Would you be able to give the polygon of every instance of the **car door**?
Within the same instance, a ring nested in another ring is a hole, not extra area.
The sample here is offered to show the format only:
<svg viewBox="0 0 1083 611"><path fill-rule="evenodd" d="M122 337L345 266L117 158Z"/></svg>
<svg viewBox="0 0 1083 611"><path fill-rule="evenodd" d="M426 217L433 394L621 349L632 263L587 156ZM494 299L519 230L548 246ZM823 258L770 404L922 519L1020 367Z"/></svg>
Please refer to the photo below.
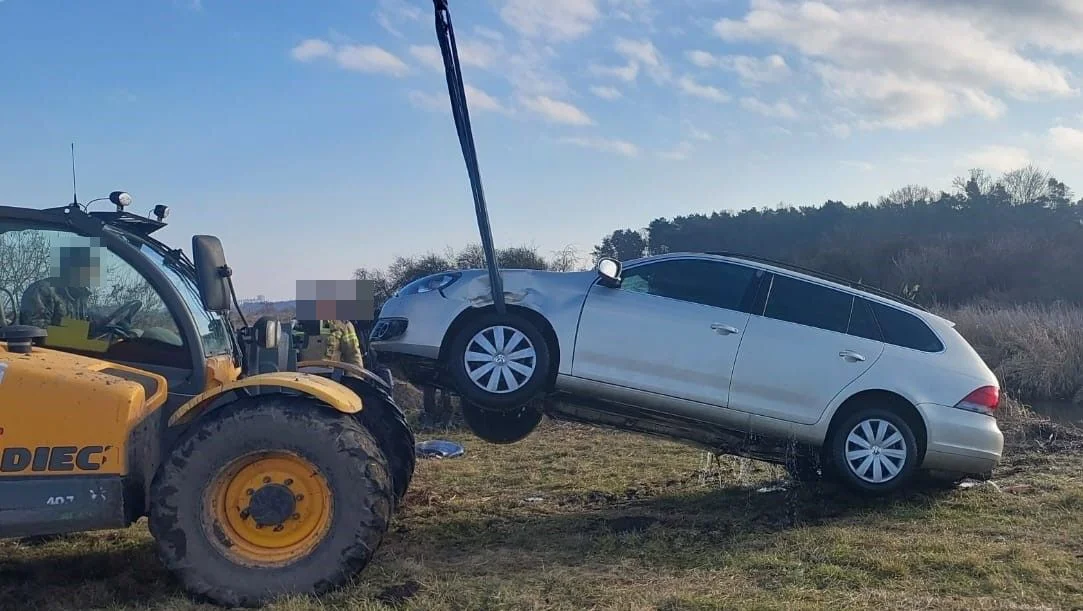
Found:
<svg viewBox="0 0 1083 611"><path fill-rule="evenodd" d="M733 372L730 393L730 408L754 414L802 424L815 423L837 393L867 371L884 351L878 328L866 301L846 292L824 285L784 275L772 274L765 308L762 315L751 315Z"/></svg>
<svg viewBox="0 0 1083 611"><path fill-rule="evenodd" d="M764 273L755 268L707 258L675 258L652 262L625 269L620 288L610 288L597 284L589 291L580 320L573 358L572 375L580 378L722 407L727 405L730 375L746 325L756 276Z"/></svg>

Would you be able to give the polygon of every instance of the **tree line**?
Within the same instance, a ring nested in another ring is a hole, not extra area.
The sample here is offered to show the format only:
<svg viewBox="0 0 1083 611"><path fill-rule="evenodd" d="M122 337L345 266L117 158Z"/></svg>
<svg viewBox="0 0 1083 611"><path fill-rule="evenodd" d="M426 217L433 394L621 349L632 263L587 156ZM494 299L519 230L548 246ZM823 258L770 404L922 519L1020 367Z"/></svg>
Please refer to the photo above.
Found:
<svg viewBox="0 0 1083 611"><path fill-rule="evenodd" d="M771 258L837 275L907 296L927 305L945 307L977 302L1012 303L1083 303L1083 198L1075 202L1070 188L1055 177L1032 165L996 177L978 168L954 180L952 192L936 192L921 185L909 185L881 197L876 203L847 204L831 200L820 206L753 208L655 219L644 229L617 229L593 249L593 257L612 256L624 261L647 255L687 251L701 252L726 251Z"/></svg>

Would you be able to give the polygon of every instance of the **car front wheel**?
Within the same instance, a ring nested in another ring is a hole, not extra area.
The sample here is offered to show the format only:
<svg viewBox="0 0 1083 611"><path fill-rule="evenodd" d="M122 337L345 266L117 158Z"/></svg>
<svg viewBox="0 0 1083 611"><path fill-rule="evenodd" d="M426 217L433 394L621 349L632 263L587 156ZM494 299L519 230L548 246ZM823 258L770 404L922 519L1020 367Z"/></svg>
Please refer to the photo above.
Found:
<svg viewBox="0 0 1083 611"><path fill-rule="evenodd" d="M906 420L893 412L882 408L871 407L859 409L844 419L834 431L830 446L831 463L836 473L847 486L860 493L876 495L892 492L906 484L914 474L918 459L918 445L912 429Z"/></svg>
<svg viewBox="0 0 1083 611"><path fill-rule="evenodd" d="M549 351L544 337L534 324L525 318L515 314L499 315L492 313L475 318L459 329L451 343L447 365L457 388L464 398L488 409L514 409L525 405L543 389L549 374Z"/></svg>

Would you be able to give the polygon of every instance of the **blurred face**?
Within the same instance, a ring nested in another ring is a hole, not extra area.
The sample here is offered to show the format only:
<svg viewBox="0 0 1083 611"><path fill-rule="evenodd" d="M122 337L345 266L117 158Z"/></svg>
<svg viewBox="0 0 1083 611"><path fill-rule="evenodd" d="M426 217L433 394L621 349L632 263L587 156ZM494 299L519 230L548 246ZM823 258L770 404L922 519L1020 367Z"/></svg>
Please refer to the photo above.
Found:
<svg viewBox="0 0 1083 611"><path fill-rule="evenodd" d="M61 251L59 269L57 275L66 287L89 288L98 286L100 282L100 259L95 249L86 248Z"/></svg>

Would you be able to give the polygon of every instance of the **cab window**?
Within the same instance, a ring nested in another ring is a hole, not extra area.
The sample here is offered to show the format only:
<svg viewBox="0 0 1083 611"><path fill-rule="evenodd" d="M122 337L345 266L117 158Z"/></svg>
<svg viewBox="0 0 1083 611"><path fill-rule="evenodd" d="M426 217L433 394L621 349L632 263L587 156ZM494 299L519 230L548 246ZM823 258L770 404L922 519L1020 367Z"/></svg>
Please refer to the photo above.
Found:
<svg viewBox="0 0 1083 611"><path fill-rule="evenodd" d="M44 346L108 360L191 369L191 357L178 324L159 293L138 271L95 238L89 238L69 231L7 223L0 226L0 257L5 263L0 270L0 297L7 320L44 328L49 335L41 342Z"/></svg>

